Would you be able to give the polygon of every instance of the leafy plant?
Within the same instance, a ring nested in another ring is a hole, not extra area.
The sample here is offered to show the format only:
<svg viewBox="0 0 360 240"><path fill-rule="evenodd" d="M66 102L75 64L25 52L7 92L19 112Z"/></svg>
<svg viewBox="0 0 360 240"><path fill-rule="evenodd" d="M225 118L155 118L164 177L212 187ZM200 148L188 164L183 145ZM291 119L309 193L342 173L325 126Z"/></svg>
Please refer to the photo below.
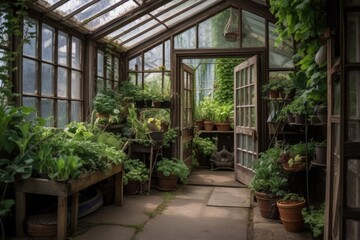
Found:
<svg viewBox="0 0 360 240"><path fill-rule="evenodd" d="M140 121L137 114L137 111L133 103L132 103L128 109L129 114L127 119L129 122L133 131L134 131L136 140L137 139L140 139L149 140L149 132L150 132L146 121Z"/></svg>
<svg viewBox="0 0 360 240"><path fill-rule="evenodd" d="M178 128L169 128L167 132L164 133L163 146L165 148L169 148L172 143L173 145L176 141L176 139L178 135Z"/></svg>
<svg viewBox="0 0 360 240"><path fill-rule="evenodd" d="M303 197L296 193L288 193L284 195L280 200L282 203L286 203L301 202L305 201L304 197Z"/></svg>
<svg viewBox="0 0 360 240"><path fill-rule="evenodd" d="M138 181L140 182L147 181L149 177L148 172L148 170L145 164L139 160L137 159L126 159L124 162L124 172L125 174L123 176L124 184L127 185L129 181Z"/></svg>
<svg viewBox="0 0 360 240"><path fill-rule="evenodd" d="M215 140L214 138L210 138L206 137L203 138L197 135L193 138L193 148L195 152L198 152L205 156L210 156L217 151L217 147L214 142Z"/></svg>
<svg viewBox="0 0 360 240"><path fill-rule="evenodd" d="M216 102L214 105L214 110L213 108L214 114L214 121L218 123L222 123L229 122L233 112L233 104L227 104Z"/></svg>
<svg viewBox="0 0 360 240"><path fill-rule="evenodd" d="M72 155L66 155L64 156L60 156L56 159L52 159L51 164L52 162L52 166L48 168L50 171L48 172L48 176L51 180L62 181L66 181L69 179L76 179L80 176L81 172L82 161L79 157Z"/></svg>
<svg viewBox="0 0 360 240"><path fill-rule="evenodd" d="M315 143L314 141L310 141L306 143L302 142L300 142L296 144L291 145L289 148L289 152L291 156L295 156L298 155L302 156L306 155L313 156L315 152Z"/></svg>
<svg viewBox="0 0 360 240"><path fill-rule="evenodd" d="M201 111L203 115L202 118L207 121L214 121L214 113L215 101L209 97L205 97L199 104L200 107L202 111Z"/></svg>
<svg viewBox="0 0 360 240"><path fill-rule="evenodd" d="M115 109L119 108L120 104L119 103L119 96L117 92L111 89L105 87L100 89L99 89L94 99L93 100L93 104L94 110L95 110L100 113L107 114L111 114L113 113Z"/></svg>
<svg viewBox="0 0 360 240"><path fill-rule="evenodd" d="M161 160L157 162L157 171L159 171L165 176L169 176L172 174L174 174L179 177L179 179L182 183L186 183L189 175L190 173L189 169L184 162L178 159L174 158L170 159L166 158L162 158Z"/></svg>
<svg viewBox="0 0 360 240"><path fill-rule="evenodd" d="M269 194L273 194L278 196L282 196L285 194L284 189L287 185L288 181L282 170L280 165L278 164L278 160L282 151L282 150L279 146L275 146L270 148L266 151L260 154L260 158L255 162L253 167L255 174L253 178L250 186L252 190L259 192L263 192Z"/></svg>
<svg viewBox="0 0 360 240"><path fill-rule="evenodd" d="M317 238L323 235L324 228L325 222L325 205L324 203L320 205L320 207L316 209L314 206L310 206L307 210L306 208L302 209L302 213L304 220L305 223L309 225L314 237Z"/></svg>

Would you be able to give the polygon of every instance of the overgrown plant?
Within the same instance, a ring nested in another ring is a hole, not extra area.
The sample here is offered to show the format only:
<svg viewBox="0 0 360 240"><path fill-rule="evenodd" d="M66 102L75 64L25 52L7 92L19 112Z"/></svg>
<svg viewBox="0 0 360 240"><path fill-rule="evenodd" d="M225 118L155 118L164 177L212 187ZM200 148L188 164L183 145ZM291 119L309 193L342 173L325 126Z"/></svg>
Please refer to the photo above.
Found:
<svg viewBox="0 0 360 240"><path fill-rule="evenodd" d="M189 175L190 173L189 169L184 162L176 158L169 159L167 158L162 158L161 160L157 162L157 171L159 171L165 176L169 176L172 174L176 175L182 183L186 184Z"/></svg>
<svg viewBox="0 0 360 240"><path fill-rule="evenodd" d="M321 204L319 208L315 208L314 206L310 206L309 209L305 208L302 210L302 214L304 219L304 222L309 225L314 237L317 238L321 237L323 234L325 222L325 203Z"/></svg>

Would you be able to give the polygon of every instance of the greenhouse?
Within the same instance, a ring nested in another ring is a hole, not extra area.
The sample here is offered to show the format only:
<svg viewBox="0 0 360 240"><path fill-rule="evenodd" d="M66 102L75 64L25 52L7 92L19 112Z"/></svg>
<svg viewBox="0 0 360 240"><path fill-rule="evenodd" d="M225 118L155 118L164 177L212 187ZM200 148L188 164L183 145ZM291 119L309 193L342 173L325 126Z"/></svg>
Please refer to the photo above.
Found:
<svg viewBox="0 0 360 240"><path fill-rule="evenodd" d="M360 98L360 0L354 0L105 0L4 0L0 4L0 229L2 239L108 239L150 240L187 239L360 239Z"/></svg>

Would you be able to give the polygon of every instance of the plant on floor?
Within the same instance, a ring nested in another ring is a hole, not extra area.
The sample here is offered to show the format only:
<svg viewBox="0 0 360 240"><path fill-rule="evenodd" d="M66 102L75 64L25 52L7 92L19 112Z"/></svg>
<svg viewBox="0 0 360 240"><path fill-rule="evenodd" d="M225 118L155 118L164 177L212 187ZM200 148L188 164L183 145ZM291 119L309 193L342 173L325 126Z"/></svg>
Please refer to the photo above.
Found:
<svg viewBox="0 0 360 240"><path fill-rule="evenodd" d="M304 218L304 222L309 225L315 239L320 239L323 234L325 222L325 205L323 202L318 209L313 206L311 206L307 209L305 208L302 210L302 214Z"/></svg>
<svg viewBox="0 0 360 240"><path fill-rule="evenodd" d="M306 203L305 198L296 193L287 193L285 196L277 201L277 206L279 210L280 216L280 218L286 230L292 232L298 232L302 230L304 226L304 222L302 214L302 209L306 207Z"/></svg>
<svg viewBox="0 0 360 240"><path fill-rule="evenodd" d="M167 158L162 158L161 160L157 162L157 171L162 173L165 176L176 175L182 183L186 183L189 175L190 173L189 169L184 162L176 158L169 159Z"/></svg>
<svg viewBox="0 0 360 240"><path fill-rule="evenodd" d="M124 185L126 185L131 181L135 181L141 183L147 181L149 177L148 173L148 169L144 163L137 159L126 159L124 162L124 172L125 174L123 175Z"/></svg>

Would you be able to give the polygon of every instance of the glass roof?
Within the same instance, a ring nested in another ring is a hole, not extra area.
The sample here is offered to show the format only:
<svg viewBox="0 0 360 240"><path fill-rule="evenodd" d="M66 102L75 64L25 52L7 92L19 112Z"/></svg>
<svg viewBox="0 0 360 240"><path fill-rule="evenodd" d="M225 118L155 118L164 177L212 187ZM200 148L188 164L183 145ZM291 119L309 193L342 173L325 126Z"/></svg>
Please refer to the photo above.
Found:
<svg viewBox="0 0 360 240"><path fill-rule="evenodd" d="M153 36L157 35L161 32L179 23L217 3L221 2L221 0L180 0L164 1L166 4L159 4L160 0L36 0L33 5L35 9L40 9L43 14L52 14L56 19L73 28L77 29L90 35L105 32L101 36L105 41L119 44L126 49L128 49ZM251 0L261 4L266 5L266 0ZM125 19L130 16L135 15L137 16L129 22ZM121 23L112 29L112 24ZM151 9L146 11L147 6Z"/></svg>

